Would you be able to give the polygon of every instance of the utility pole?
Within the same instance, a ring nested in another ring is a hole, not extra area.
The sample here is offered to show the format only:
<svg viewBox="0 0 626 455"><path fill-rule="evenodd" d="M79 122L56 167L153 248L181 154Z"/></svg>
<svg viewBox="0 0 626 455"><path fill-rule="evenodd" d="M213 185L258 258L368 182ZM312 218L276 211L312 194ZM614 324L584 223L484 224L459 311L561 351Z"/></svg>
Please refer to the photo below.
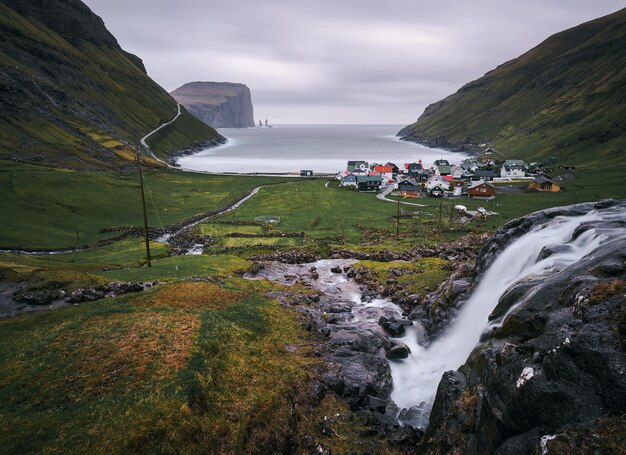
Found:
<svg viewBox="0 0 626 455"><path fill-rule="evenodd" d="M141 144L142 143L138 142L137 147L137 163L139 172L140 182L141 197L142 201L143 213L144 229L147 260L148 267L151 267L151 260L149 239L149 235L146 204L145 200L144 185L143 175L141 165Z"/></svg>
<svg viewBox="0 0 626 455"><path fill-rule="evenodd" d="M396 226L396 237L399 237L399 233L400 215L400 201L401 200L397 199L397 207Z"/></svg>
<svg viewBox="0 0 626 455"><path fill-rule="evenodd" d="M443 199L440 200L439 215L439 225L441 228L442 218L442 213L443 203Z"/></svg>

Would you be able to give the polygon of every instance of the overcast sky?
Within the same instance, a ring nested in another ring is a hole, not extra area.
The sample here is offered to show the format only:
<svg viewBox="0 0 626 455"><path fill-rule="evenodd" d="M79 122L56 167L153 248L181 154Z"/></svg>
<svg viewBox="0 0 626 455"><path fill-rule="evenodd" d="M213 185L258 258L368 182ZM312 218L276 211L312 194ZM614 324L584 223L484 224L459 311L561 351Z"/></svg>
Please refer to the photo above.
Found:
<svg viewBox="0 0 626 455"><path fill-rule="evenodd" d="M471 0L264 0L83 0L101 17L124 49L142 58L150 76L169 91L189 81L224 81L245 83L251 89L256 118L276 123L328 123L407 124L413 122L428 105L454 92L465 83L479 77L494 67L527 51L554 33L625 7L625 0Z"/></svg>

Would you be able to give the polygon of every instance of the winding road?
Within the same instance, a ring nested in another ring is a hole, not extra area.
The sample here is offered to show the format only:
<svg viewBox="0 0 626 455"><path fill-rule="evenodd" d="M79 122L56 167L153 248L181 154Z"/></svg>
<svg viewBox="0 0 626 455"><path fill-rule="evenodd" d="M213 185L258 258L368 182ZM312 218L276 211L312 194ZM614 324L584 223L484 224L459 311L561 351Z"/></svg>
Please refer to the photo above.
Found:
<svg viewBox="0 0 626 455"><path fill-rule="evenodd" d="M155 155L147 144L146 140L158 131L165 127L170 125L176 121L181 114L181 105L177 102L177 114L169 121L160 125L160 126L150 132L142 138L141 138L140 142L150 156L159 162L169 167L173 167L170 164L162 160Z"/></svg>

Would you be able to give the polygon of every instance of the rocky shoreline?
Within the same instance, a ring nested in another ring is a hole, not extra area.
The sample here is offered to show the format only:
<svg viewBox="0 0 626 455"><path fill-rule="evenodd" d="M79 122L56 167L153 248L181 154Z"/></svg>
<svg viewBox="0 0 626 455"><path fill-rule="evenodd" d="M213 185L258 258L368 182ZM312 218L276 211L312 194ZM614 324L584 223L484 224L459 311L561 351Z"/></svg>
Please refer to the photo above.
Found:
<svg viewBox="0 0 626 455"><path fill-rule="evenodd" d="M200 152L204 150L226 144L229 141L226 137L219 135L212 139L194 144L182 149L169 153L166 162L171 166L179 168L180 166L177 162L178 159L182 157L192 155Z"/></svg>
<svg viewBox="0 0 626 455"><path fill-rule="evenodd" d="M475 157L479 156L479 154L485 151L485 148L475 144L463 142L449 142L446 137L432 138L433 137L409 135L400 136L401 130L398 134L400 140L419 144L429 148L440 149L451 152L461 153Z"/></svg>

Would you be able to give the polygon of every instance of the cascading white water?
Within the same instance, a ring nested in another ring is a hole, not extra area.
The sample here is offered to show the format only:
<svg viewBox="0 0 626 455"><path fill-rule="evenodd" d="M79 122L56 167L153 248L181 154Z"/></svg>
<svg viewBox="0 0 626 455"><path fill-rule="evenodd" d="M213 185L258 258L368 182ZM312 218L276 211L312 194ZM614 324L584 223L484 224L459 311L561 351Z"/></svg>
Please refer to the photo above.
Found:
<svg viewBox="0 0 626 455"><path fill-rule="evenodd" d="M592 229L586 231L575 239L571 237L577 227L586 222L599 221L626 220L626 214L618 206L613 210L598 212L594 211L582 216L570 217L556 217L546 224L538 226L506 247L486 271L471 296L446 332L426 348L419 345L414 334L410 331L400 340L410 346L412 353L406 360L391 363L394 385L392 399L401 408L415 408L422 413L417 426L426 427L438 385L444 372L457 369L463 364L479 341L481 335L488 326L488 318L502 296L512 284L528 278L546 275L553 271L562 270L592 252L605 240L615 234L626 235L623 227L612 231ZM539 254L544 247L552 247L558 245L569 246L545 258L538 260Z"/></svg>

